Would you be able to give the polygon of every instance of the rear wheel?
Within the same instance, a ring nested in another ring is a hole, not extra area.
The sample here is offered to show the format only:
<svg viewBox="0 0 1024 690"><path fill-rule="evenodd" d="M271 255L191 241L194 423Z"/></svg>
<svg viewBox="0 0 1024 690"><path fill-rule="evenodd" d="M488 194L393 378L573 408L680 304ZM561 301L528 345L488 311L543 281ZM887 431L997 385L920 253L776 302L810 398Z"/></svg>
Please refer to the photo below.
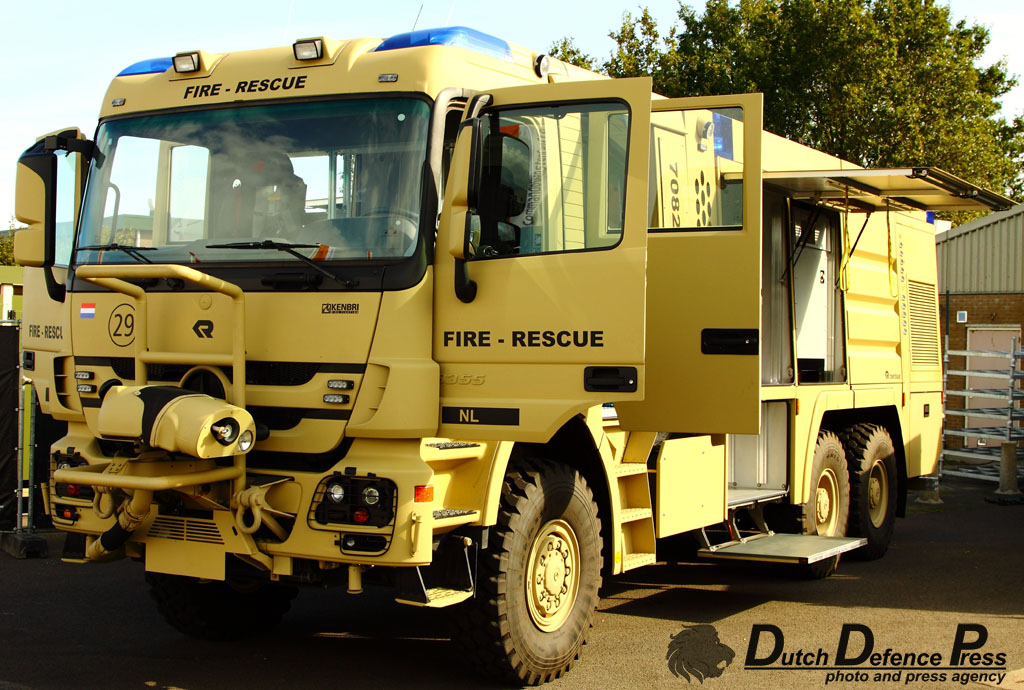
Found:
<svg viewBox="0 0 1024 690"><path fill-rule="evenodd" d="M537 685L559 677L573 665L579 654L592 621L601 582L601 541L597 507L584 478L572 468L545 460L531 460L510 468L504 483L497 525L492 528L488 548L481 553L477 596L451 612L455 626L454 638L464 649L468 658L486 675L520 684Z"/></svg>
<svg viewBox="0 0 1024 690"><path fill-rule="evenodd" d="M848 533L852 536L865 537L869 541L866 545L852 552L852 556L866 560L873 560L883 556L893 539L895 520L897 476L894 449L890 435L884 427L871 424L859 424L844 431L842 437L849 464L851 491L851 501Z"/></svg>
<svg viewBox="0 0 1024 690"><path fill-rule="evenodd" d="M289 608L297 593L297 588L277 584L254 582L250 583L202 582L194 578L156 573L147 573L146 578L159 611L168 624L184 634L203 639L235 639L264 633L276 626Z"/></svg>
<svg viewBox="0 0 1024 690"><path fill-rule="evenodd" d="M850 481L844 449L838 437L830 431L821 431L818 436L812 465L810 495L802 510L802 526L805 534L832 537L845 535L850 511ZM822 578L832 574L840 561L838 555L805 566L800 572L810 578Z"/></svg>

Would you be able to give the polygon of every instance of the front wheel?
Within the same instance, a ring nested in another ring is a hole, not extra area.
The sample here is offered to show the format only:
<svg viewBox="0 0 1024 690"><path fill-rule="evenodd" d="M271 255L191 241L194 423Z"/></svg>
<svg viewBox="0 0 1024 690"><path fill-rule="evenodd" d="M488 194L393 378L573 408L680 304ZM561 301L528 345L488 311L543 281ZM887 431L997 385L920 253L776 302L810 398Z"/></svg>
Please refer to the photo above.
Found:
<svg viewBox="0 0 1024 690"><path fill-rule="evenodd" d="M193 637L218 640L242 638L266 632L277 625L289 608L297 593L297 588L278 584L255 582L236 583L220 582L204 582L193 578L155 573L146 573L146 579L151 588L150 593L165 621L180 632Z"/></svg>
<svg viewBox="0 0 1024 690"><path fill-rule="evenodd" d="M578 657L596 607L601 579L601 539L597 508L585 479L573 469L547 460L533 460L510 467L503 486L497 525L492 529L488 548L481 553L476 597L452 612L455 628L454 639L465 649L467 657L487 676L533 686L555 679L567 672Z"/></svg>
<svg viewBox="0 0 1024 690"><path fill-rule="evenodd" d="M871 424L859 424L844 431L842 437L849 463L851 490L851 503L848 535L868 538L868 544L850 553L854 557L866 560L878 559L884 555L893 539L895 522L897 475L894 448L890 435L884 427Z"/></svg>

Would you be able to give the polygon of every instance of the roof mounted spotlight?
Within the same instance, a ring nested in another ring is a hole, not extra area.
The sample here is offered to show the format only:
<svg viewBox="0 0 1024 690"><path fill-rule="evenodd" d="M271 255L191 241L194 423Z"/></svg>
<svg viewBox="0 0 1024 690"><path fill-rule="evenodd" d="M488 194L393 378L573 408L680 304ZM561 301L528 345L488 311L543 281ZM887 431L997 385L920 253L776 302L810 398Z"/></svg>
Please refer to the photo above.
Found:
<svg viewBox="0 0 1024 690"><path fill-rule="evenodd" d="M178 73L186 73L199 71L201 63L200 55L198 51L190 51L176 54L173 59L174 70Z"/></svg>
<svg viewBox="0 0 1024 690"><path fill-rule="evenodd" d="M293 51L295 59L300 61L309 60L315 60L323 57L323 39L319 37L317 38L298 39L293 45Z"/></svg>
<svg viewBox="0 0 1024 690"><path fill-rule="evenodd" d="M550 70L550 57L546 54L542 54L537 56L534 62L534 69L537 76L543 78L547 76Z"/></svg>

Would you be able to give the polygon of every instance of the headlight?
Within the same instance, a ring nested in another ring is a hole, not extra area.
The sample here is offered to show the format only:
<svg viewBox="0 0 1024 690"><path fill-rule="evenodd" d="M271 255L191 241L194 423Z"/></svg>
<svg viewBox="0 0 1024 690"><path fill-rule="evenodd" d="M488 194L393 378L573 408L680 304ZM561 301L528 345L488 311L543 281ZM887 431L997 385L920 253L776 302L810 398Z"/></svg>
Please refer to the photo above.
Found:
<svg viewBox="0 0 1024 690"><path fill-rule="evenodd" d="M363 490L362 494L364 503L371 506L376 505L379 501L379 491L373 487L368 487Z"/></svg>
<svg viewBox="0 0 1024 690"><path fill-rule="evenodd" d="M328 499L335 503L340 503L344 500L345 492L344 487L338 483L329 484L326 491Z"/></svg>
<svg viewBox="0 0 1024 690"><path fill-rule="evenodd" d="M238 450L243 453L248 451L253 446L254 436L251 430L245 430L240 436L238 442Z"/></svg>

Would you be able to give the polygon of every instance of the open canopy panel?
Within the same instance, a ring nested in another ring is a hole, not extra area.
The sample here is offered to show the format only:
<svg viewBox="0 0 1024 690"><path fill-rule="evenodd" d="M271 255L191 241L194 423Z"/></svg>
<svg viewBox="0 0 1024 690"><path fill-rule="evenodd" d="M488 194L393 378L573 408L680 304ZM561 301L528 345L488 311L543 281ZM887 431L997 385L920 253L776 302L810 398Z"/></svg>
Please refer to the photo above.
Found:
<svg viewBox="0 0 1024 690"><path fill-rule="evenodd" d="M849 202L850 208L867 212L889 208L906 208L923 211L998 211L1005 210L1016 204L1013 200L965 181L938 168L882 168L872 169L794 171L764 171L763 176L764 183L782 188L795 198L838 204Z"/></svg>

